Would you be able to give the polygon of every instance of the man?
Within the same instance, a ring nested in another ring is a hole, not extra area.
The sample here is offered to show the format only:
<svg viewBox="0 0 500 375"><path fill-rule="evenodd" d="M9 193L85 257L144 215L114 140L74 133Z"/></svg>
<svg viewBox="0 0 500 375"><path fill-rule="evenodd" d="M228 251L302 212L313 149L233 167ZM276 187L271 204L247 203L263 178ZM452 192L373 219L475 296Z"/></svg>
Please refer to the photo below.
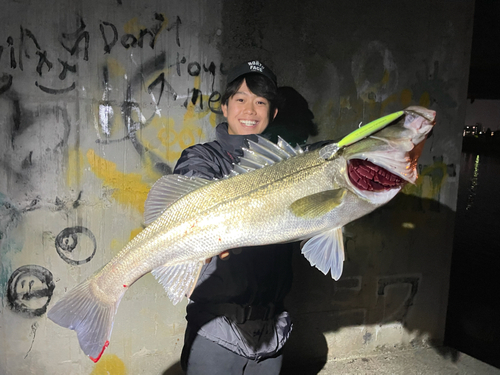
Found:
<svg viewBox="0 0 500 375"><path fill-rule="evenodd" d="M233 374L279 374L282 361L281 350L292 330L291 320L283 305L284 299L290 288L292 279L291 260L291 244L238 249L224 252L218 257L208 260L202 271L187 308L187 328L181 362L188 375ZM216 141L196 145L184 150L175 168L174 173L211 179L219 179L229 174L242 155L242 147L247 146L247 140L257 141L255 134L261 134L278 113L277 77L263 64L258 61L250 61L237 66L229 72L227 88L221 99L223 115L227 120L216 127Z"/></svg>

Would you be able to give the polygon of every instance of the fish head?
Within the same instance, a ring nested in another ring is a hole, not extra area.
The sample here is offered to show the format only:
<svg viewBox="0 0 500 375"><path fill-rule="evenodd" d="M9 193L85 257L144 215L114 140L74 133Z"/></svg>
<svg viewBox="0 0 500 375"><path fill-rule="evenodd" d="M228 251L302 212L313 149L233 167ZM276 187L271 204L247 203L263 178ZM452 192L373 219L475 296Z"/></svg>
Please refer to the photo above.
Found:
<svg viewBox="0 0 500 375"><path fill-rule="evenodd" d="M397 120L378 131L359 141L336 151L330 152L330 156L333 160L337 157L345 163L343 169L343 178L347 188L362 198L378 205L388 202L399 192L406 183L414 184L418 177L417 168L418 159L421 154L425 141L435 122L435 111L429 110L422 107L413 106L406 109L403 115ZM328 146L331 150L335 145L326 145L322 153L328 158Z"/></svg>

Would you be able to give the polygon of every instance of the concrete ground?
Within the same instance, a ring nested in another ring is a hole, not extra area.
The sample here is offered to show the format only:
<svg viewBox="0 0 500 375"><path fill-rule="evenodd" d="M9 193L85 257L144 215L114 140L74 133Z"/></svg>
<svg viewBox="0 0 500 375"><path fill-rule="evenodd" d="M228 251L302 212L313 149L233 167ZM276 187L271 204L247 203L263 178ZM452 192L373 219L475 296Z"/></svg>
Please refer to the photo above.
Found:
<svg viewBox="0 0 500 375"><path fill-rule="evenodd" d="M500 375L500 369L489 365L461 352L446 348L430 348L419 348L408 350L394 351L374 356L344 360L332 360L323 365L308 364L303 367L283 368L280 375ZM163 375L183 375L179 362L161 374Z"/></svg>
<svg viewBox="0 0 500 375"><path fill-rule="evenodd" d="M453 350L443 350L441 354L435 348L426 348L424 349L417 349L387 353L377 356L345 360L337 360L327 362L317 375L336 375L340 374L345 375L354 374L358 375L365 374L390 375L388 374L417 375L500 375L500 369L496 368L467 355Z"/></svg>

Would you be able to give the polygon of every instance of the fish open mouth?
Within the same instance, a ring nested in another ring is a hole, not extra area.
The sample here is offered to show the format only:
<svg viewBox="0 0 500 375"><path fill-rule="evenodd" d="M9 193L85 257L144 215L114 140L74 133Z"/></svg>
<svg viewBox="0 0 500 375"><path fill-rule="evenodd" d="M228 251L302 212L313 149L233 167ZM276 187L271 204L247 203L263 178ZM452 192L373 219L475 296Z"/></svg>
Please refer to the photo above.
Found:
<svg viewBox="0 0 500 375"><path fill-rule="evenodd" d="M400 177L373 163L367 160L357 159L351 159L348 164L348 175L351 182L356 188L360 190L377 192L380 191L385 191L401 187L406 181Z"/></svg>

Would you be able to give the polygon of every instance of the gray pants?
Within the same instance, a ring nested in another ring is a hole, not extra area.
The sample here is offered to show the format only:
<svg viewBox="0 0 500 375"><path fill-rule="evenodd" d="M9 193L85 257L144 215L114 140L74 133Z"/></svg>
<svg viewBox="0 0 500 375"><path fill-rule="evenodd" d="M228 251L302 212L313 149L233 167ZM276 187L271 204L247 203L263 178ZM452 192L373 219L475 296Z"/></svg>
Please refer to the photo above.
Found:
<svg viewBox="0 0 500 375"><path fill-rule="evenodd" d="M201 336L197 335L191 347L187 363L187 375L246 375L279 375L282 363L282 356L280 353L277 357L268 358L259 362L254 361L238 355L205 338Z"/></svg>

